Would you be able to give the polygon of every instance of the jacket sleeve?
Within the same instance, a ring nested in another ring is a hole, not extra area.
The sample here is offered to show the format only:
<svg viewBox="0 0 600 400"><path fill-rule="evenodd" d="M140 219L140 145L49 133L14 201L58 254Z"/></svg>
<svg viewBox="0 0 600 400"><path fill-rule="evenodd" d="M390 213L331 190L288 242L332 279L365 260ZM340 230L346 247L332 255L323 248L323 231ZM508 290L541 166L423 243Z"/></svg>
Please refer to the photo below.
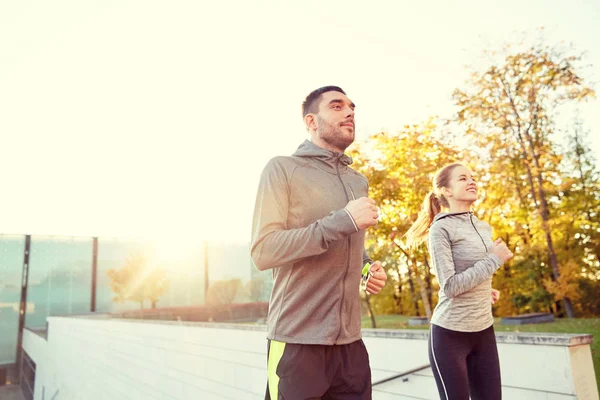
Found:
<svg viewBox="0 0 600 400"><path fill-rule="evenodd" d="M490 254L482 260L475 262L473 266L460 273L456 273L452 253L451 244L448 231L443 227L439 225L433 225L429 232L428 243L429 252L435 269L440 287L449 299L462 294L475 287L491 277L502 264L500 259L495 254Z"/></svg>
<svg viewBox="0 0 600 400"><path fill-rule="evenodd" d="M275 158L268 163L261 176L255 204L252 232L251 247L251 257L257 269L262 270L270 269L295 262L304 258L324 253L332 242L346 237L358 231L352 218L345 209L333 211L327 216L314 222L304 228L288 229L287 222L288 218L290 189L285 170Z"/></svg>

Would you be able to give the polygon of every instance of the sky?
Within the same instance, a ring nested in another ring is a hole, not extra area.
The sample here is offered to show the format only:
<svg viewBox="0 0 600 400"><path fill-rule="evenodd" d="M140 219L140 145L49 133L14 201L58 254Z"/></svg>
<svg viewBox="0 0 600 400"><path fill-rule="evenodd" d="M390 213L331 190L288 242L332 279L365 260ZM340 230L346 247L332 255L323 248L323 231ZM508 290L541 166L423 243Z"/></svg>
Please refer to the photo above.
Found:
<svg viewBox="0 0 600 400"><path fill-rule="evenodd" d="M277 155L290 155L307 136L300 114L301 101L312 89L329 84L341 86L356 104L357 141L381 129L392 130L427 119L430 115L451 116L453 109L451 94L467 80L467 65L477 65L483 50L498 48L522 31L532 36L543 25L549 44L563 41L586 53L584 77L592 83L600 80L600 1L391 1L301 2L251 1L61 0L0 2L0 168L1 174L0 233L140 237L161 237L172 242L210 240L248 242L258 178L267 160ZM594 100L581 107L581 116L593 137L592 148L600 154L600 100Z"/></svg>

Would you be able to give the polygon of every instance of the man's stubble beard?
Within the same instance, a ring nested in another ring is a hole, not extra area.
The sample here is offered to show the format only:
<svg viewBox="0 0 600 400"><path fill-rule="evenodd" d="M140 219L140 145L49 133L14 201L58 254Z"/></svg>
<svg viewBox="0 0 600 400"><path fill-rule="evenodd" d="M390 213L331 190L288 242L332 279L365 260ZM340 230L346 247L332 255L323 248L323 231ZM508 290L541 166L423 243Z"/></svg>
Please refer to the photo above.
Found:
<svg viewBox="0 0 600 400"><path fill-rule="evenodd" d="M317 131L318 137L325 142L331 146L344 152L346 148L352 144L354 140L354 132L352 132L352 137L350 138L345 137L341 127L337 127L329 123L321 118L317 115L318 125L319 127Z"/></svg>

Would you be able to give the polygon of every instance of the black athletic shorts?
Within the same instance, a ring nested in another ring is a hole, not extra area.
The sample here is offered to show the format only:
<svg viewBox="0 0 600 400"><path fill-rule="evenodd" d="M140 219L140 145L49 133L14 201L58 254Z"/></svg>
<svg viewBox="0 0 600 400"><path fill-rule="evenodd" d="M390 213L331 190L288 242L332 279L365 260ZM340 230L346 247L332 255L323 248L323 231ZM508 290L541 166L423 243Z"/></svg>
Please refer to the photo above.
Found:
<svg viewBox="0 0 600 400"><path fill-rule="evenodd" d="M308 345L278 342L273 340L268 340L268 382L265 400L302 400L315 399L332 400L336 399L351 400L370 400L372 390L369 360L365 345L362 340L343 345Z"/></svg>

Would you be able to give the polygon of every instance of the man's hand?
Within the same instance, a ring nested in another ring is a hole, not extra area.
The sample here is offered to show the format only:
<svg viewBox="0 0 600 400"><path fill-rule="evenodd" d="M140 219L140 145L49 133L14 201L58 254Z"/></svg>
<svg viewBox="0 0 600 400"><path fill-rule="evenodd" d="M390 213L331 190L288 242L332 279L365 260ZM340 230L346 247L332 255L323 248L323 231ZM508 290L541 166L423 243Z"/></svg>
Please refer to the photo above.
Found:
<svg viewBox="0 0 600 400"><path fill-rule="evenodd" d="M492 304L495 304L500 298L500 291L497 290L492 288L491 291L491 300Z"/></svg>
<svg viewBox="0 0 600 400"><path fill-rule="evenodd" d="M367 293L371 294L375 294L379 293L384 286L387 279L387 275L380 261L377 261L372 264L370 268L370 272L372 275L368 281L366 288Z"/></svg>
<svg viewBox="0 0 600 400"><path fill-rule="evenodd" d="M374 200L364 197L350 201L345 208L350 214L359 230L362 230L377 224L378 214L378 209Z"/></svg>

